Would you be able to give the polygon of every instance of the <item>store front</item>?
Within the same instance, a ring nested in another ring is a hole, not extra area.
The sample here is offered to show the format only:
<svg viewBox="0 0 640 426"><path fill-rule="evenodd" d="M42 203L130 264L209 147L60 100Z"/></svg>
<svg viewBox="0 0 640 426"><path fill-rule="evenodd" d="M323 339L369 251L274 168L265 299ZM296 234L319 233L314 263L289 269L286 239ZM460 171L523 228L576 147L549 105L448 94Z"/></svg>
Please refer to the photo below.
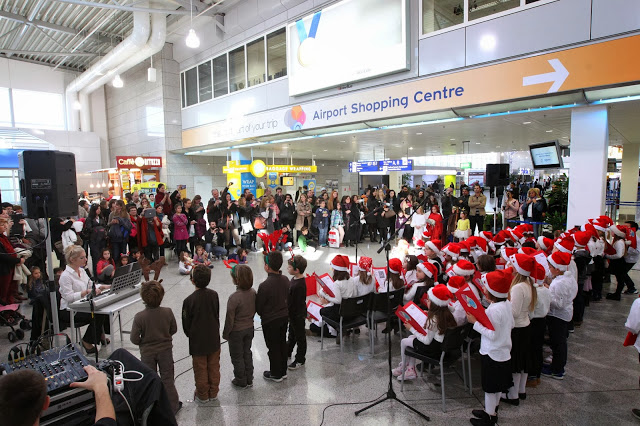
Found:
<svg viewBox="0 0 640 426"><path fill-rule="evenodd" d="M110 171L109 176L110 185L118 185L120 189L119 195L137 190L148 194L155 193L157 185L160 181L160 170L163 164L162 157L121 156L117 156L116 159L117 170Z"/></svg>

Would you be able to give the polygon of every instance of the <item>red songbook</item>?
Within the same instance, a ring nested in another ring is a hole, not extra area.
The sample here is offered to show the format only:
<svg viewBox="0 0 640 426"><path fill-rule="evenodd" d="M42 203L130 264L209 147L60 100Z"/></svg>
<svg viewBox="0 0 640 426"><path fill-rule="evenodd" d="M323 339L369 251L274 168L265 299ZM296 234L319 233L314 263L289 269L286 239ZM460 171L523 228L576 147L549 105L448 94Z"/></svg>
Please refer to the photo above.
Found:
<svg viewBox="0 0 640 426"><path fill-rule="evenodd" d="M352 277L354 277L358 275L359 273L359 268L357 263L350 263L349 268L351 278Z"/></svg>
<svg viewBox="0 0 640 426"><path fill-rule="evenodd" d="M309 275L307 274L305 278L306 288L306 296L311 296L317 294L317 283L316 279L314 275Z"/></svg>
<svg viewBox="0 0 640 426"><path fill-rule="evenodd" d="M372 273L374 277L375 281L376 288L376 292L378 292L381 285L382 285L386 282L387 276L387 272L386 267L373 267L372 269Z"/></svg>
<svg viewBox="0 0 640 426"><path fill-rule="evenodd" d="M485 310L470 287L468 283L461 287L456 294L457 299L466 312L471 314L485 327L491 330L495 330L488 317L486 314Z"/></svg>
<svg viewBox="0 0 640 426"><path fill-rule="evenodd" d="M306 305L307 309L307 318L311 319L312 320L321 321L320 309L324 307L323 306L313 301L309 300Z"/></svg>
<svg viewBox="0 0 640 426"><path fill-rule="evenodd" d="M316 277L316 282L320 285L325 294L329 296L330 297L335 297L334 293L331 289L328 284L334 282L331 278L328 273L326 273L320 276L318 276L314 273L315 279Z"/></svg>
<svg viewBox="0 0 640 426"><path fill-rule="evenodd" d="M631 346L635 345L636 340L638 336L637 334L634 334L629 331L623 343L623 346Z"/></svg>
<svg viewBox="0 0 640 426"><path fill-rule="evenodd" d="M427 318L427 313L421 309L413 302L409 302L403 306L398 306L395 313L399 317L402 322L406 324L410 324L417 332L426 336L427 332L422 325L426 324Z"/></svg>

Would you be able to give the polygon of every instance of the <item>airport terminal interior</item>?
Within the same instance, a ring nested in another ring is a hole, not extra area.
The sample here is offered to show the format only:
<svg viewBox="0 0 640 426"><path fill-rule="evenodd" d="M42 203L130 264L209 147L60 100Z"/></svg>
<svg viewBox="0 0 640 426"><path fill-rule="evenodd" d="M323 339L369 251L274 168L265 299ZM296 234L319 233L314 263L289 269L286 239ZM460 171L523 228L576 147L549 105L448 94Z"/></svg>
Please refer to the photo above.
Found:
<svg viewBox="0 0 640 426"><path fill-rule="evenodd" d="M640 365L639 238L640 189L640 2L633 0L5 0L0 3L0 346L0 415L12 424L341 425L505 424L576 425L633 424L640 421Z"/></svg>

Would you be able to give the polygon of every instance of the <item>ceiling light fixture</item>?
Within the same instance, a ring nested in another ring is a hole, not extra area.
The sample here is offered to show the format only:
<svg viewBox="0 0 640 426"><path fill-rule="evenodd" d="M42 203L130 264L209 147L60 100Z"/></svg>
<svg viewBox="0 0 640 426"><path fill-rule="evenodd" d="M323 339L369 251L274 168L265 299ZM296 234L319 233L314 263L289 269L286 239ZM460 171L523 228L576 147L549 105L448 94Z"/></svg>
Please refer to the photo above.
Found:
<svg viewBox="0 0 640 426"><path fill-rule="evenodd" d="M148 82L156 82L157 78L157 71L153 66L153 56L151 56L150 59L150 66L147 71L148 71Z"/></svg>
<svg viewBox="0 0 640 426"><path fill-rule="evenodd" d="M417 135L422 135L423 133L422 132L418 132L418 133L415 134Z"/></svg>
<svg viewBox="0 0 640 426"><path fill-rule="evenodd" d="M122 88L124 85L124 83L119 74L117 74L113 80L112 85L116 88Z"/></svg>
<svg viewBox="0 0 640 426"><path fill-rule="evenodd" d="M187 47L192 48L194 49L199 47L200 45L200 40L197 35L194 29L193 28L193 9L192 0L190 0L191 23L191 27L185 40L185 43Z"/></svg>
<svg viewBox="0 0 640 426"><path fill-rule="evenodd" d="M409 150L413 150L414 148L413 147L409 147Z"/></svg>
<svg viewBox="0 0 640 426"><path fill-rule="evenodd" d="M545 132L549 133L553 132L553 130L548 130Z"/></svg>
<svg viewBox="0 0 640 426"><path fill-rule="evenodd" d="M75 100L72 106L74 110L81 110L82 107L80 102L77 100Z"/></svg>
<svg viewBox="0 0 640 426"><path fill-rule="evenodd" d="M531 121L526 121L522 123L525 125L530 124L531 124Z"/></svg>

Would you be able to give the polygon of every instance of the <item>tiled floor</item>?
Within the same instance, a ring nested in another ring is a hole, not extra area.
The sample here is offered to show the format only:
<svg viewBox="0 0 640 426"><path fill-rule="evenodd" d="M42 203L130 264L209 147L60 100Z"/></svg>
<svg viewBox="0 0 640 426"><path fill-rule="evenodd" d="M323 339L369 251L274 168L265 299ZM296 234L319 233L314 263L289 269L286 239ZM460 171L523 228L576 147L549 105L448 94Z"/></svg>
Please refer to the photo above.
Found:
<svg viewBox="0 0 640 426"><path fill-rule="evenodd" d="M180 312L182 300L194 290L187 277L178 275L177 262L174 258L162 273L166 293L163 305L171 307L179 324L179 331L174 337L174 353L177 388L184 405L177 418L180 425L208 424L223 425L319 425L324 415L325 425L413 425L427 423L398 403L385 402L357 417L353 413L387 392L387 369L386 346L382 333L376 343L374 357L370 355L368 333L363 326L361 335L345 339L344 364L340 363L339 348L334 339L326 339L324 351L320 350L319 338L308 337L307 363L302 369L288 372L288 379L280 383L265 382L259 375L269 366L262 332L256 331L253 348L256 376L253 389L238 390L231 385L232 369L227 346L223 344L221 360L221 380L219 401L208 406L196 406L192 401L194 383L186 338L180 327ZM569 338L569 359L565 381L558 381L544 378L539 388L528 390L528 398L519 407L501 406L500 411L500 424L573 425L595 425L632 424L637 422L629 410L640 405L638 379L640 369L636 349L621 346L625 335L624 323L634 296L624 296L622 302L604 301L587 307L584 324ZM393 381L398 397L432 418L430 424L467 424L472 409L482 408L484 399L480 384L479 362L476 358L472 362L473 376L473 396L463 390L463 382L453 370L445 375L447 413L442 413L440 389L433 384L439 382L438 375L405 383L404 392L400 392L399 382ZM223 319L227 299L234 289L228 272L220 262L216 262L210 287L219 292ZM328 262L338 250L325 249L306 255L309 262L308 272L329 272ZM253 269L255 289L266 276L260 256L251 253L249 262ZM373 257L375 266L383 266L384 257L374 253L378 246L359 245L359 253ZM132 318L143 306L139 303L123 311L123 328L130 329ZM399 335L392 337L393 365L399 362ZM116 341L116 347L121 346L138 355L137 347L130 343L125 335L126 342ZM12 345L3 337L0 341L0 357L4 355ZM355 260L355 248L341 250ZM632 270L632 278L640 280L640 273ZM337 403L352 403L350 405L328 406ZM99 355L105 358L108 354L104 349ZM254 327L261 328L258 317Z"/></svg>

